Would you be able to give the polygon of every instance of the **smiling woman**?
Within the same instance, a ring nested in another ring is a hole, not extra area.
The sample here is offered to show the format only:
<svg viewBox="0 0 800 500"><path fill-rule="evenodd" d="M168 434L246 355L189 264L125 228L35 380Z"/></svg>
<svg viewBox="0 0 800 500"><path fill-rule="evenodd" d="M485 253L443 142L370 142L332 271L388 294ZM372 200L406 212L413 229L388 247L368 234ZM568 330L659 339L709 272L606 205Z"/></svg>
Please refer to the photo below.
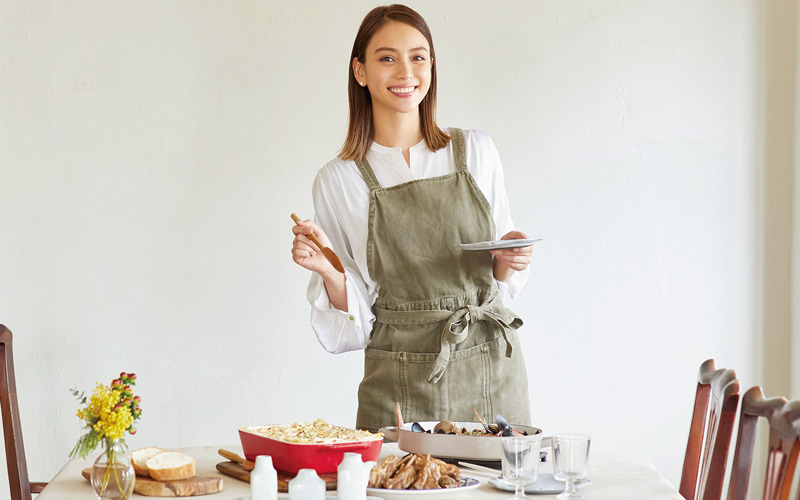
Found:
<svg viewBox="0 0 800 500"><path fill-rule="evenodd" d="M382 68L387 77L396 76L398 81L390 82L395 85L414 83L417 88L418 126L430 148L435 151L445 147L450 137L436 125L435 116L437 88L435 52L431 33L424 19L414 11L403 6L377 7L365 17L353 45L350 58L352 67L348 82L348 93L350 105L350 115L347 139L339 156L346 160L361 160L373 141L376 130L373 114L374 94L380 82L368 82L363 67L370 61L369 67ZM412 70L412 75L397 73ZM420 80L413 83L414 76Z"/></svg>
<svg viewBox="0 0 800 500"><path fill-rule="evenodd" d="M458 244L501 239L526 239L526 234L515 230L510 217L499 156L490 138L482 132L440 128L435 122L436 72L434 44L426 23L418 13L400 4L373 9L364 19L351 51L349 84L350 116L348 135L341 153L318 173L313 189L317 221L300 221L294 227L293 260L312 272L308 295L312 304L312 325L321 343L331 352L365 349L364 377L360 385L356 427L374 431L392 423L396 403L410 420L467 420L473 417L469 409L476 406L483 415L505 414L514 425L530 423L527 374L517 331L523 321L502 303L502 294L518 292L525 282L532 253L531 246L465 252ZM340 254L346 273L336 272L312 241L313 235Z"/></svg>
<svg viewBox="0 0 800 500"><path fill-rule="evenodd" d="M364 54L353 58L353 73L360 85L370 90L366 95L371 99L372 117L375 122L395 122L400 128L419 129L419 107L428 93L431 86L432 66L431 50L428 42L418 30L407 24L395 21L390 21L377 30L371 39ZM375 131L374 141L386 144L392 131L379 126ZM403 152L408 162L408 150Z"/></svg>

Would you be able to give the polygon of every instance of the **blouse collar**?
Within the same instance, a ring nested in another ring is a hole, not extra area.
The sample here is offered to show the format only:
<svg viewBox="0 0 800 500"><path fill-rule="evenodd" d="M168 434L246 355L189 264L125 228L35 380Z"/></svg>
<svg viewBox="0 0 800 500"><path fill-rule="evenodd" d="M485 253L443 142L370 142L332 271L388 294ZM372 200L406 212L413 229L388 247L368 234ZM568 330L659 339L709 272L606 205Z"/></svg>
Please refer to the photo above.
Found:
<svg viewBox="0 0 800 500"><path fill-rule="evenodd" d="M401 152L401 147L390 147L384 146L374 141L373 141L371 145L371 151L382 154L387 155L397 154ZM420 142L414 145L409 148L410 151L415 151L427 147L424 138Z"/></svg>

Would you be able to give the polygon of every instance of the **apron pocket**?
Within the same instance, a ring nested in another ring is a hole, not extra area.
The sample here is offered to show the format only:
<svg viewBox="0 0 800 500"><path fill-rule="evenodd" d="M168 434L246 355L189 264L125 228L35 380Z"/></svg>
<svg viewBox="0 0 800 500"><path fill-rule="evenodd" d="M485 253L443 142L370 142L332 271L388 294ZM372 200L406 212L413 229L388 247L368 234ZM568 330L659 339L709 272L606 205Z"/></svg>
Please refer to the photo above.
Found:
<svg viewBox="0 0 800 500"><path fill-rule="evenodd" d="M513 349L512 358L505 357L506 341L501 337L470 348L451 352L450 362L442 378L436 383L428 383L427 378L435 363L439 353L416 353L387 351L370 348L365 348L365 376L359 388L359 423L370 423L368 429L395 424L394 405L399 400L405 422L447 420L470 422L476 421L472 408L479 412L488 422L494 422L496 414L500 413L512 423L529 425L530 417L526 370L516 332L510 332Z"/></svg>

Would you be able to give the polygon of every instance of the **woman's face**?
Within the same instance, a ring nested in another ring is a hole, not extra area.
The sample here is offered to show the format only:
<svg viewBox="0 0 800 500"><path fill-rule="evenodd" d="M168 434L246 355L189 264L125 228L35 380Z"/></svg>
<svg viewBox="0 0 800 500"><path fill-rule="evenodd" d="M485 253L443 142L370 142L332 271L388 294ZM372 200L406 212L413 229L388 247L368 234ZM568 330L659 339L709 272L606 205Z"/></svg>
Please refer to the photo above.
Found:
<svg viewBox="0 0 800 500"><path fill-rule="evenodd" d="M367 47L363 65L354 57L353 68L357 82L365 82L371 96L374 113L403 113L418 112L418 107L430 88L432 61L428 42L418 30L402 22L390 21L374 33Z"/></svg>

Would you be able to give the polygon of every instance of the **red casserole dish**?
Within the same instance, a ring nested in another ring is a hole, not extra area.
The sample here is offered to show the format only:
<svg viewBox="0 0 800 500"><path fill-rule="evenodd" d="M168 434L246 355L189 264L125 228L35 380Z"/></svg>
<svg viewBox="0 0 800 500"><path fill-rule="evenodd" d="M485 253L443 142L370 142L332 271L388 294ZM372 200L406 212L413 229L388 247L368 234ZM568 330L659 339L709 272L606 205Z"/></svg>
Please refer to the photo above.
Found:
<svg viewBox="0 0 800 500"><path fill-rule="evenodd" d="M244 455L247 460L255 461L256 457L260 455L271 455L275 469L291 474L296 474L301 469L308 468L315 469L318 474L335 473L346 452L352 452L361 453L363 461L377 461L383 441L382 437L378 436L372 440L326 443L297 443L278 440L240 428L239 435Z"/></svg>

